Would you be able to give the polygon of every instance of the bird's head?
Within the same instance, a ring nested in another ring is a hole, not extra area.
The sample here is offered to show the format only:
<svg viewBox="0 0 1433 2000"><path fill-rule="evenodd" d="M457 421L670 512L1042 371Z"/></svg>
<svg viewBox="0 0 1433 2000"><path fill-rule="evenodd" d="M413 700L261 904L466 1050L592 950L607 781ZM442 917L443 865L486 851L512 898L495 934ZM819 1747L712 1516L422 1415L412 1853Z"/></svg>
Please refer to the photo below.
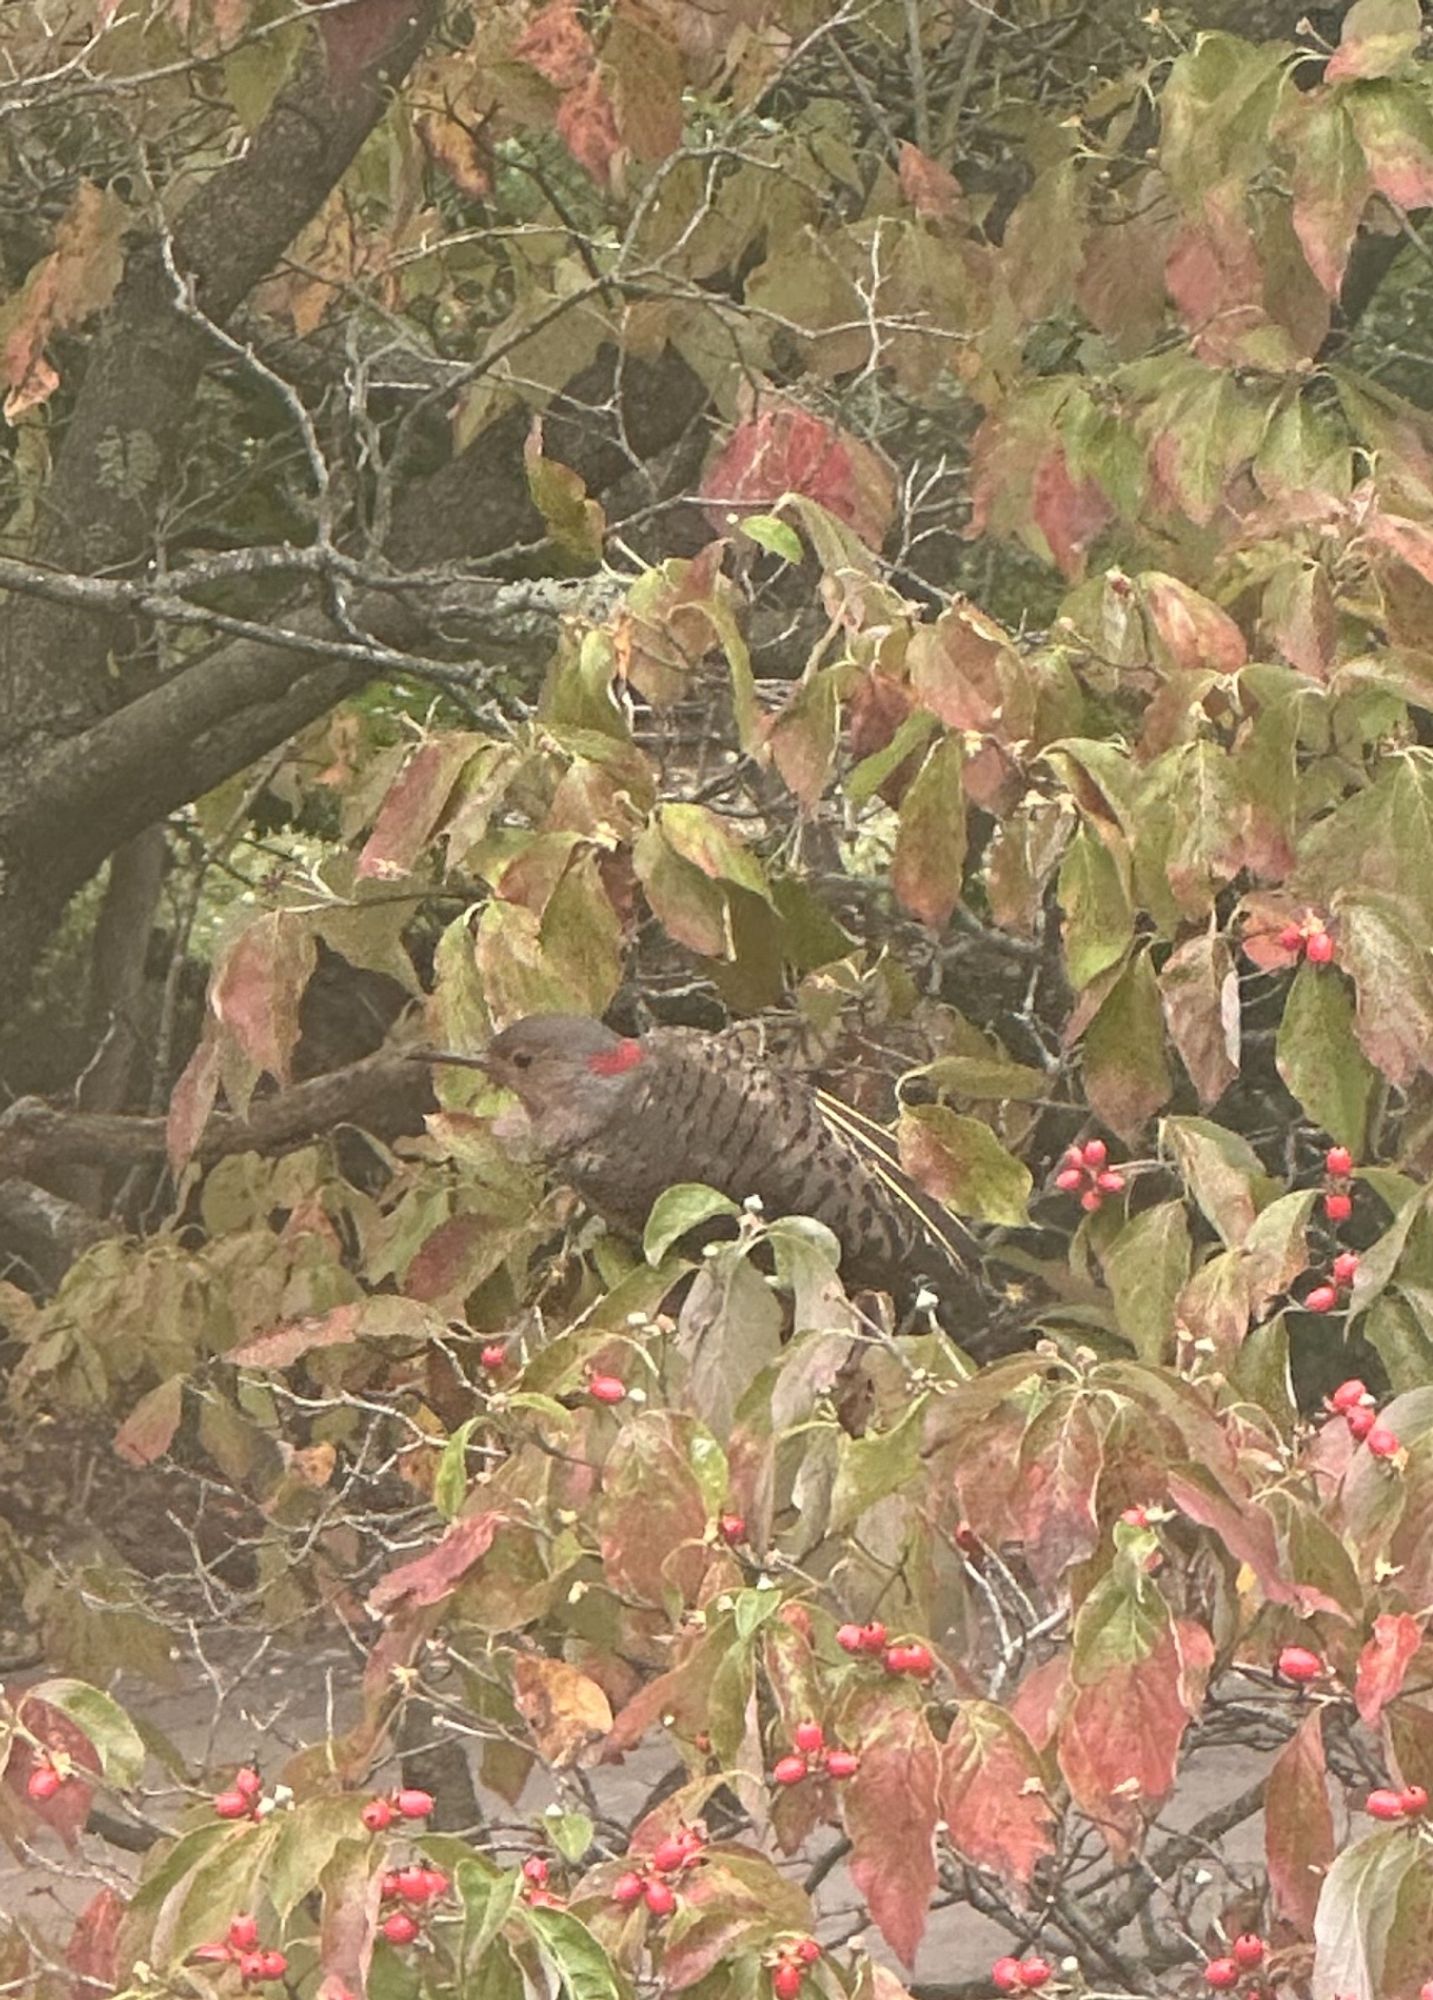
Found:
<svg viewBox="0 0 1433 2000"><path fill-rule="evenodd" d="M534 1014L503 1029L480 1055L468 1056L434 1052L428 1060L481 1068L494 1083L513 1092L519 1099L544 1150L577 1143L598 1129L623 1094L628 1077L645 1059L641 1042L622 1037L590 1017Z"/></svg>

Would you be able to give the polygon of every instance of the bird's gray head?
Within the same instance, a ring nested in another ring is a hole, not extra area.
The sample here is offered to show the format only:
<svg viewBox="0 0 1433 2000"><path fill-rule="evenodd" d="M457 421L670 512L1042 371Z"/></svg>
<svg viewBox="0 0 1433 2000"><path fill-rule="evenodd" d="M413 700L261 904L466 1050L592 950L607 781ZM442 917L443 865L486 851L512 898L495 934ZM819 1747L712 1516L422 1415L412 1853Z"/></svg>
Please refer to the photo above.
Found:
<svg viewBox="0 0 1433 2000"><path fill-rule="evenodd" d="M642 1064L645 1054L641 1042L619 1036L598 1021L583 1016L533 1015L516 1022L500 1032L480 1055L471 1057L433 1055L431 1061L455 1061L482 1068L493 1082L516 1093L531 1121L537 1141L544 1151L577 1144L599 1129L624 1094L630 1074Z"/></svg>

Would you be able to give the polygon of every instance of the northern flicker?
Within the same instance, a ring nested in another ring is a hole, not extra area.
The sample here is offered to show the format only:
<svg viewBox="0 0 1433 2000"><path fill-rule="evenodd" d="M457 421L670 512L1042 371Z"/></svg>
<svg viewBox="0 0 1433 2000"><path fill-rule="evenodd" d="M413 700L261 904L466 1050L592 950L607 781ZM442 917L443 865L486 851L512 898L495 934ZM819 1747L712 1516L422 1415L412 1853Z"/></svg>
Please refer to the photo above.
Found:
<svg viewBox="0 0 1433 2000"><path fill-rule="evenodd" d="M529 1122L533 1144L549 1170L622 1233L639 1237L656 1197L677 1182L705 1183L738 1202L756 1196L768 1218L801 1213L827 1224L841 1245L841 1275L848 1288L882 1290L907 1309L924 1285L935 1295L950 1333L974 1352L990 1319L990 1301L981 1287L978 1245L956 1218L904 1173L893 1137L876 1122L792 1075L742 1053L721 1038L677 1027L625 1039L591 1018L542 1014L520 1020L499 1033L480 1056L433 1053L427 1059L476 1067L518 1096Z"/></svg>

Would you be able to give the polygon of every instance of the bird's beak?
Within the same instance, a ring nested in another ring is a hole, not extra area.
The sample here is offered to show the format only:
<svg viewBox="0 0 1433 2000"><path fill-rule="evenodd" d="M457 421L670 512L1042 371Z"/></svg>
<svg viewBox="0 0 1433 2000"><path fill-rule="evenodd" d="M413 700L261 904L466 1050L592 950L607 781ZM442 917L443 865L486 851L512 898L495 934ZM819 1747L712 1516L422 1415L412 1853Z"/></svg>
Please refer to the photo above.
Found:
<svg viewBox="0 0 1433 2000"><path fill-rule="evenodd" d="M439 1064L477 1069L488 1073L488 1060L487 1055L436 1050L414 1050L409 1052L410 1059L431 1064Z"/></svg>

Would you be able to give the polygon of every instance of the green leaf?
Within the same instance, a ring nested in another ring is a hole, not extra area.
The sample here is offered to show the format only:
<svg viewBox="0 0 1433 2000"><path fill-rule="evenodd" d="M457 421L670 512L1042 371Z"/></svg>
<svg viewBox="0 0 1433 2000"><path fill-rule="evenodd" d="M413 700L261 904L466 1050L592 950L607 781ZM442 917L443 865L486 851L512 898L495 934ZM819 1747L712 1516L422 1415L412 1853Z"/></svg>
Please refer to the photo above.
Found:
<svg viewBox="0 0 1433 2000"><path fill-rule="evenodd" d="M799 535L785 522L772 514L744 515L739 524L739 531L771 553L778 555L791 565L799 565L803 559L803 548Z"/></svg>
<svg viewBox="0 0 1433 2000"><path fill-rule="evenodd" d="M1032 1181L1029 1170L1002 1146L989 1126L977 1118L959 1115L942 1105L918 1105L904 1109L896 1132L903 1166L931 1193L960 1212L1017 1228L1028 1223L1027 1207Z"/></svg>
<svg viewBox="0 0 1433 2000"><path fill-rule="evenodd" d="M643 1236L643 1253L649 1264L655 1266L687 1232L714 1216L740 1217L742 1210L731 1198L705 1185L694 1183L679 1183L665 1190L653 1205Z"/></svg>
<svg viewBox="0 0 1433 2000"><path fill-rule="evenodd" d="M936 727L936 717L924 710L916 710L906 717L888 743L859 762L846 780L844 789L848 799L853 806L865 805L877 794L884 783L910 757L923 747Z"/></svg>
<svg viewBox="0 0 1433 2000"><path fill-rule="evenodd" d="M921 1441L926 1405L924 1397L915 1397L891 1429L842 1442L835 1480L830 1499L826 1532L840 1533L854 1525L861 1515L878 1501L907 1487L919 1475Z"/></svg>
<svg viewBox="0 0 1433 2000"><path fill-rule="evenodd" d="M1164 1023L1157 981L1148 953L1141 950L1114 982L1083 1037L1083 1058L1086 1090L1091 1109L1121 1136L1132 1141L1146 1121L1167 1102L1173 1086L1166 1055Z"/></svg>
<svg viewBox="0 0 1433 2000"><path fill-rule="evenodd" d="M996 1057L956 1055L938 1058L918 1072L940 1089L958 1097L1026 1102L1045 1097L1051 1088L1050 1076L1040 1069Z"/></svg>
<svg viewBox="0 0 1433 2000"><path fill-rule="evenodd" d="M434 1480L433 1501L440 1518L448 1522L455 1518L468 1492L467 1448L478 1422L478 1418L470 1418L462 1423L447 1439L440 1457Z"/></svg>
<svg viewBox="0 0 1433 2000"><path fill-rule="evenodd" d="M453 1872L454 1885L463 1911L463 1925L460 1950L461 1963L470 1978L478 1974L482 1958L518 1902L522 1877L516 1870L498 1872L476 1859L459 1861Z"/></svg>
<svg viewBox="0 0 1433 2000"><path fill-rule="evenodd" d="M1278 1072L1309 1118L1358 1156L1364 1150L1369 1112L1379 1078L1359 1047L1353 1032L1354 1008L1346 983L1333 968L1302 964L1293 982L1277 1036L1276 1061Z"/></svg>
<svg viewBox="0 0 1433 2000"><path fill-rule="evenodd" d="M1138 1214L1121 1229L1101 1255L1102 1268L1114 1300L1118 1324L1142 1360L1159 1364L1172 1352L1175 1305L1189 1277L1192 1246L1183 1202L1169 1201Z"/></svg>
<svg viewBox="0 0 1433 2000"><path fill-rule="evenodd" d="M1068 847L1058 877L1058 898L1064 917L1064 950L1068 977L1076 992L1085 989L1097 975L1119 962L1133 941L1134 927L1126 856L1114 852L1113 838L1108 843L1081 826Z"/></svg>
<svg viewBox="0 0 1433 2000"><path fill-rule="evenodd" d="M902 908L933 929L943 927L961 899L967 840L966 802L962 776L963 752L960 738L951 733L941 738L931 749L901 802L898 833L891 865L891 885Z"/></svg>
<svg viewBox="0 0 1433 2000"><path fill-rule="evenodd" d="M517 1908L536 1938L543 1958L556 1974L567 2000L624 2000L630 1990L607 1953L583 1923L565 1911L519 1904Z"/></svg>
<svg viewBox="0 0 1433 2000"><path fill-rule="evenodd" d="M584 1812L561 1812L549 1810L544 1815L544 1828L552 1844L565 1859L574 1864L579 1863L591 1847L595 1836L595 1822Z"/></svg>
<svg viewBox="0 0 1433 2000"><path fill-rule="evenodd" d="M1251 1146L1235 1132L1206 1119L1171 1117L1164 1122L1161 1134L1183 1182L1228 1248L1238 1247L1245 1240L1262 1203L1274 1189Z"/></svg>
<svg viewBox="0 0 1433 2000"><path fill-rule="evenodd" d="M340 1846L346 1842L367 1848L373 1844L359 1817L359 1800L350 1795L301 1800L290 1812L272 1816L277 1830L272 1857L265 1872L264 1888L280 1919L286 1919L310 1893Z"/></svg>
<svg viewBox="0 0 1433 2000"><path fill-rule="evenodd" d="M68 1678L38 1683L28 1691L65 1714L83 1732L96 1749L106 1780L119 1789L127 1789L137 1781L145 1764L145 1750L142 1738L124 1710L108 1695L85 1682Z"/></svg>

